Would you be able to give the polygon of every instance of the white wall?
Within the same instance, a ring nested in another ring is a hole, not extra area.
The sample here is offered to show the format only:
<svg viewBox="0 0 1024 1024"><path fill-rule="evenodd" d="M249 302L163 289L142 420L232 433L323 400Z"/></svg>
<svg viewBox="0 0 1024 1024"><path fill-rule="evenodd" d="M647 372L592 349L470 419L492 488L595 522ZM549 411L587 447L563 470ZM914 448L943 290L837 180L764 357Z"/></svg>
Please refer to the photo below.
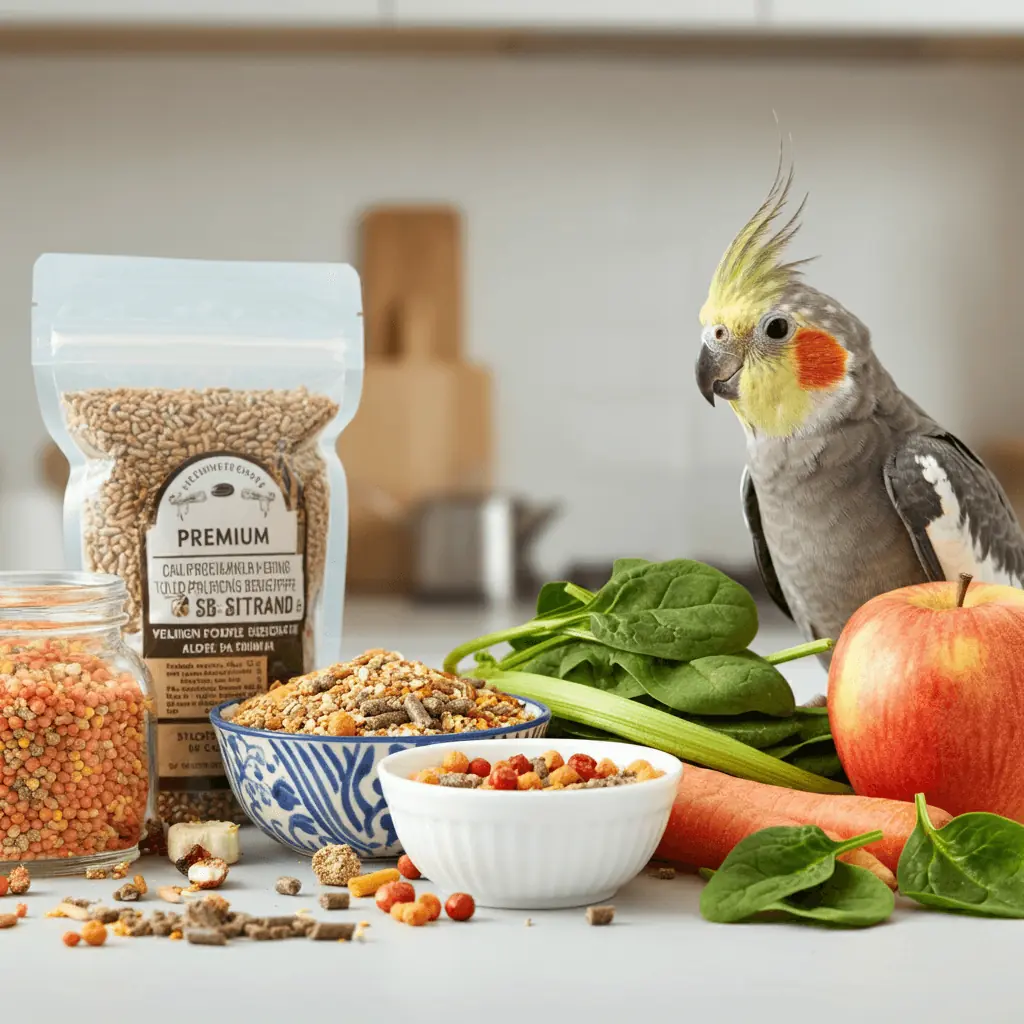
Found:
<svg viewBox="0 0 1024 1024"><path fill-rule="evenodd" d="M509 488L565 501L566 516L541 547L542 559L552 571L572 556L694 554L736 565L748 556L735 492L743 445L727 410L710 410L693 386L698 310L720 250L764 194L774 171L777 141L773 107L795 139L800 185L813 193L796 255L823 254L809 277L871 324L884 360L914 397L970 440L1020 429L1014 354L1019 343L1024 152L1019 138L1024 68L771 65L745 62L647 62L461 58L0 58L0 427L1 563L9 568L58 563L59 516L53 502L40 504L38 454L44 436L30 377L28 325L32 261L43 250L72 250L228 258L330 260L354 258L353 222L361 206L383 200L450 200L462 203L468 218L468 335L472 356L494 368L499 386L500 478Z"/></svg>

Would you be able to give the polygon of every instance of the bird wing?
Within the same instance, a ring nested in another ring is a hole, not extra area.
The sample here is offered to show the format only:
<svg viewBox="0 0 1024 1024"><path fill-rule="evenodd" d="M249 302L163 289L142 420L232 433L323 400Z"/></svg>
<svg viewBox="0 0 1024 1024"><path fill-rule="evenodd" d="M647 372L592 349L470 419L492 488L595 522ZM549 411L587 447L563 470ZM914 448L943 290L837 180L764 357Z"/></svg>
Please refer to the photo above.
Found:
<svg viewBox="0 0 1024 1024"><path fill-rule="evenodd" d="M787 617L794 618L780 586L764 533L757 496L749 471L745 466L741 482L742 505L745 522L752 539L757 566L766 590L774 602Z"/></svg>
<svg viewBox="0 0 1024 1024"><path fill-rule="evenodd" d="M1002 487L977 455L953 435L944 432L913 435L902 442L887 460L883 476L889 497L905 526L923 568L930 580L956 580L960 573L968 573L983 582L1024 586L1024 533Z"/></svg>

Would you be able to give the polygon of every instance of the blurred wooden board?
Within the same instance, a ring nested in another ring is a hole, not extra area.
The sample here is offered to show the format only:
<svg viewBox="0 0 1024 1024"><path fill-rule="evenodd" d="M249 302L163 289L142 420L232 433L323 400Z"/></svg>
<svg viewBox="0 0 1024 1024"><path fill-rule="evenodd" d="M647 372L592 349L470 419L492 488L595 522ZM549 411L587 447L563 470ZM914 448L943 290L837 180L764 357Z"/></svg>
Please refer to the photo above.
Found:
<svg viewBox="0 0 1024 1024"><path fill-rule="evenodd" d="M362 281L366 355L368 359L394 359L407 358L458 361L463 351L462 298L463 279L462 220L459 210L449 206L381 206L369 209L361 218L359 268Z"/></svg>

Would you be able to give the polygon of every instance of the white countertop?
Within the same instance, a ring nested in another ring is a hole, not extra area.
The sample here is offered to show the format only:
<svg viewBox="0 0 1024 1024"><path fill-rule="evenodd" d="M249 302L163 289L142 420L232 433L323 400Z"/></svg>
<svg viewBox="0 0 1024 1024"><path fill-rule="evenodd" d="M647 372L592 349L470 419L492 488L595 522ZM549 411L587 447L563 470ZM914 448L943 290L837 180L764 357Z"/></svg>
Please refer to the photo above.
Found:
<svg viewBox="0 0 1024 1024"><path fill-rule="evenodd" d="M608 928L588 927L582 910L532 912L533 927L525 927L526 913L479 909L473 921L461 925L446 919L418 930L393 921L368 901L354 901L350 912L322 912L309 862L277 846L252 828L242 830L244 858L221 891L241 912L277 914L308 907L318 918L372 922L365 942L323 943L299 939L275 943L240 939L223 948L198 947L162 939L110 937L105 948L64 948L59 937L73 922L42 918L65 894L110 901L118 882L39 878L28 895L29 917L12 930L0 931L0 1023L122 1024L281 1022L285 1024L380 1024L409 1019L448 1024L588 1024L607 1021L635 1024L813 1020L822 1024L1008 1021L1024 1019L1017 978L1024 955L1024 922L979 920L925 912L901 902L891 922L865 931L830 931L805 925L711 925L698 916L699 878L683 874L669 882L641 876L615 896L616 922ZM393 601L355 600L347 606L345 656L382 644L437 665L454 643L528 618L528 610L421 608ZM801 701L824 689L824 671L812 660L782 666ZM146 857L139 864L152 890L139 909L168 908L152 894L159 885L183 881L169 862ZM767 612L755 647L762 653L798 642L790 624ZM272 883L283 873L301 878L306 890L294 899L275 894ZM0 912L13 911L16 898L0 898Z"/></svg>
<svg viewBox="0 0 1024 1024"><path fill-rule="evenodd" d="M589 927L582 909L531 912L499 911L480 908L471 922L440 921L419 929L397 923L375 908L372 899L353 901L350 911L322 912L310 864L248 827L243 830L243 858L220 891L235 909L256 914L282 914L309 907L319 919L371 921L365 942L256 942L240 938L223 947L204 947L158 938L109 938L104 948L62 946L61 934L77 923L42 917L67 894L108 902L119 882L39 878L28 895L29 917L0 934L3 1021L147 1024L166 1021L223 1022L373 1021L518 1022L585 1024L590 1021L710 1022L815 1020L829 1023L1020 1021L1022 1014L1018 980L1024 948L1024 922L982 920L927 912L901 903L890 923L862 931L832 931L800 924L711 925L698 916L699 877L681 874L669 882L642 875L616 894L616 920L609 927ZM168 861L150 857L138 862L151 890L138 909L171 909L153 894L157 886L183 880ZM281 873L301 878L305 890L296 897L278 896L272 886ZM13 910L15 898L0 898L0 911ZM417 892L430 891L429 883L418 881Z"/></svg>

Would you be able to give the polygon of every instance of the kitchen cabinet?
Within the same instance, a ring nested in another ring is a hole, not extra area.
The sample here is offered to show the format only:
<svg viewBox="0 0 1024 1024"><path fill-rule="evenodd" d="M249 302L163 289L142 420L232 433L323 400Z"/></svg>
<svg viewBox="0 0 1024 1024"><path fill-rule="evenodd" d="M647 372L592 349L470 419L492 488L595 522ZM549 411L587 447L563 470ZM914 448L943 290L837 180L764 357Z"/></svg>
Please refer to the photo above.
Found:
<svg viewBox="0 0 1024 1024"><path fill-rule="evenodd" d="M647 29L661 27L683 30L689 28L752 28L757 24L759 0L460 0L390 0L395 23L401 26L447 26L451 27L597 29Z"/></svg>
<svg viewBox="0 0 1024 1024"><path fill-rule="evenodd" d="M1019 0L827 0L768 0L768 23L779 30L811 30L827 33L839 31L858 31L874 34L886 34L914 32L975 33L1010 31L1024 29L1024 3Z"/></svg>
<svg viewBox="0 0 1024 1024"><path fill-rule="evenodd" d="M131 0L0 0L0 24L28 24L53 26L76 24L100 25L109 24L151 27L166 25L193 27L227 24L249 28L265 26L308 25L326 26L373 23L380 20L382 0L224 0Z"/></svg>

